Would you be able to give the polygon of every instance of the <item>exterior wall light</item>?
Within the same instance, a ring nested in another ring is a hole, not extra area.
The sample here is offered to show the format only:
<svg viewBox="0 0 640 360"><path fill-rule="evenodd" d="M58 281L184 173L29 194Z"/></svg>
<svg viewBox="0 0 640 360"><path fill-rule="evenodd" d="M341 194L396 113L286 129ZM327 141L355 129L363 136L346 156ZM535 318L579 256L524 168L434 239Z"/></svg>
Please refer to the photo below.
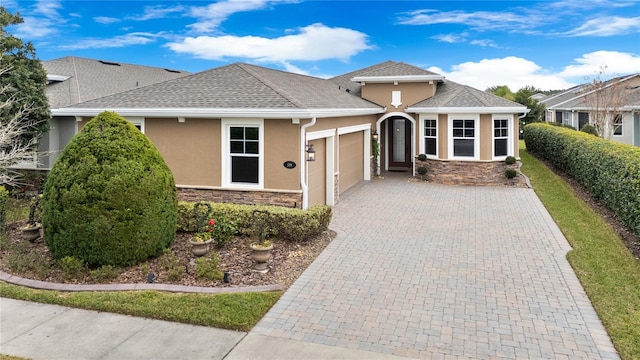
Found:
<svg viewBox="0 0 640 360"><path fill-rule="evenodd" d="M316 152L313 146L313 144L309 144L305 147L307 147L307 151L306 149L307 155L307 161L315 161L316 159Z"/></svg>
<svg viewBox="0 0 640 360"><path fill-rule="evenodd" d="M379 136L376 130L373 130L371 136L372 136L372 140L377 142L379 138Z"/></svg>

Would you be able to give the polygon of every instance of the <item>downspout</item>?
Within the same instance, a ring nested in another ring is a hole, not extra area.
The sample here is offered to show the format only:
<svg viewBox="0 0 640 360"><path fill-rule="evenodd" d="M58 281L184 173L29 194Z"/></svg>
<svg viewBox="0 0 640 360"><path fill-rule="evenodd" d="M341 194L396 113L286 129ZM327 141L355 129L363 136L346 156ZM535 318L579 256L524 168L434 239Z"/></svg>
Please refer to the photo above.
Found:
<svg viewBox="0 0 640 360"><path fill-rule="evenodd" d="M308 186L306 176L307 172L306 145L306 128L310 127L316 124L316 117L312 117L311 122L303 125L300 130L300 140L301 148L300 161L301 165L300 172L300 179L302 190L302 204L301 209L308 209Z"/></svg>

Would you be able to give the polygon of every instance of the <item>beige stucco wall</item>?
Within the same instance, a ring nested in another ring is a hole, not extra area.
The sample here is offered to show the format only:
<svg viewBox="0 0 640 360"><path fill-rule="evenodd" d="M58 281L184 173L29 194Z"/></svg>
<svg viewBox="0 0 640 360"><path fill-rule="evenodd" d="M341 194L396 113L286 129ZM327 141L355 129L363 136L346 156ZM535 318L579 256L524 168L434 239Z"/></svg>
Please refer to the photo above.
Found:
<svg viewBox="0 0 640 360"><path fill-rule="evenodd" d="M492 138L493 140L492 131L492 114L481 114L480 116L479 133L475 135L480 141L479 145L480 147L480 160L492 160Z"/></svg>
<svg viewBox="0 0 640 360"><path fill-rule="evenodd" d="M438 129L437 127L438 135L438 159L448 159L448 114L438 114Z"/></svg>
<svg viewBox="0 0 640 360"><path fill-rule="evenodd" d="M365 116L342 117L330 118L318 118L315 125L307 128L306 131L311 132L344 127L366 124L366 123L371 124L371 129L375 129L375 124L380 115L367 115ZM301 122L301 124L308 123L309 121L308 119Z"/></svg>
<svg viewBox="0 0 640 360"><path fill-rule="evenodd" d="M181 123L175 118L145 118L145 134L154 144L160 152L172 171L177 185L208 186L221 186L221 146L220 119L197 119L187 118L185 122Z"/></svg>
<svg viewBox="0 0 640 360"><path fill-rule="evenodd" d="M326 147L325 149L326 139L317 139L313 141L316 152L316 161L312 162L307 162L308 166L308 184L309 196L308 205L311 206L319 204L326 204Z"/></svg>
<svg viewBox="0 0 640 360"><path fill-rule="evenodd" d="M362 88L362 97L379 105L386 106L388 112L397 111L401 110L420 101L430 98L434 95L436 87L435 83L431 85L427 83L399 83L398 85L379 83L366 83ZM401 100L402 104L397 108L391 105L392 99L392 91L401 91Z"/></svg>
<svg viewBox="0 0 640 360"><path fill-rule="evenodd" d="M267 189L286 189L295 190L300 189L300 152L299 148L300 128L300 124L292 124L291 119L284 119L280 120L272 119L265 119L264 139L265 143L264 169L265 173L265 182L264 187ZM298 165L293 169L288 169L283 166L285 161L293 161Z"/></svg>

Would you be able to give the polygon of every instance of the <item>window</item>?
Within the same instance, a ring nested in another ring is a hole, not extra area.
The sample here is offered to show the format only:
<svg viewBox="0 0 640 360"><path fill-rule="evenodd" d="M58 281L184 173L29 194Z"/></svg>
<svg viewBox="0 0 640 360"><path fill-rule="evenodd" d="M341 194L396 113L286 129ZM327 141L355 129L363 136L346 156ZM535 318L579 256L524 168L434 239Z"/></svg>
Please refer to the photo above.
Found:
<svg viewBox="0 0 640 360"><path fill-rule="evenodd" d="M616 114L614 120L614 130L613 135L618 136L622 136L623 134L623 122L622 115L620 114Z"/></svg>
<svg viewBox="0 0 640 360"><path fill-rule="evenodd" d="M424 152L426 155L437 156L437 120L433 119L424 119Z"/></svg>
<svg viewBox="0 0 640 360"><path fill-rule="evenodd" d="M580 130L585 126L583 125L589 124L589 113L587 112L578 112L578 119L579 123L578 126L578 130Z"/></svg>
<svg viewBox="0 0 640 360"><path fill-rule="evenodd" d="M508 155L509 141L509 119L493 119L494 141L494 157L505 157Z"/></svg>
<svg viewBox="0 0 640 360"><path fill-rule="evenodd" d="M455 157L469 157L474 158L475 156L476 121L471 119L460 120L454 119L452 122L453 155Z"/></svg>
<svg viewBox="0 0 640 360"><path fill-rule="evenodd" d="M143 117L126 117L127 120L132 124L139 130L144 134L145 132L145 118Z"/></svg>
<svg viewBox="0 0 640 360"><path fill-rule="evenodd" d="M263 120L235 120L223 120L223 141L226 145L223 154L223 185L238 187L261 188L263 181L263 131L262 126Z"/></svg>

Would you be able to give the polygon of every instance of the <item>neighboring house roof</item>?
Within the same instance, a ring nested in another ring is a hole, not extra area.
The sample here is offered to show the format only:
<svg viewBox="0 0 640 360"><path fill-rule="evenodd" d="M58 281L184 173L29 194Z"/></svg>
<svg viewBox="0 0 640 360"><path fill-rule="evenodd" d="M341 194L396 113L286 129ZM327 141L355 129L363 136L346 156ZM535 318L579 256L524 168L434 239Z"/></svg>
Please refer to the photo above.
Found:
<svg viewBox="0 0 640 360"><path fill-rule="evenodd" d="M506 99L487 92L476 89L469 86L459 84L448 80L446 83L439 84L437 88L436 94L432 97L407 107L406 111L411 112L436 112L440 113L447 112L471 111L480 113L515 112L528 112L529 110L521 104Z"/></svg>
<svg viewBox="0 0 640 360"><path fill-rule="evenodd" d="M591 89L590 83L585 83L569 89L555 97L541 101L547 105L547 110L589 110L590 106L586 98L595 91ZM601 87L596 91L606 91L613 86L621 86L620 84L624 83L636 77L640 76L640 73L628 75L614 78L604 82ZM632 104L634 101L634 95L635 93L632 88L626 88L622 100L623 108L628 104Z"/></svg>
<svg viewBox="0 0 640 360"><path fill-rule="evenodd" d="M333 83L337 84L342 88L346 89L354 95L361 96L361 89L362 85L358 81L355 82L351 79L362 77L367 77L371 78L380 77L396 77L427 76L441 76L441 75L415 66L400 62L388 61L358 70L329 79Z"/></svg>
<svg viewBox="0 0 640 360"><path fill-rule="evenodd" d="M78 57L70 56L47 61L41 61L47 73L48 84L46 90L51 109L59 108L132 89L149 85L184 76L190 74L189 72L152 67L105 61Z"/></svg>
<svg viewBox="0 0 640 360"><path fill-rule="evenodd" d="M267 118L275 118L285 116L311 117L316 116L339 116L381 113L385 108L360 98L350 95L335 84L326 80L242 63L235 63L225 66L156 84L73 105L68 110L82 113L81 108L89 115L99 109L116 109L124 115L145 114L149 116L155 115L204 117L209 116L261 116Z"/></svg>

